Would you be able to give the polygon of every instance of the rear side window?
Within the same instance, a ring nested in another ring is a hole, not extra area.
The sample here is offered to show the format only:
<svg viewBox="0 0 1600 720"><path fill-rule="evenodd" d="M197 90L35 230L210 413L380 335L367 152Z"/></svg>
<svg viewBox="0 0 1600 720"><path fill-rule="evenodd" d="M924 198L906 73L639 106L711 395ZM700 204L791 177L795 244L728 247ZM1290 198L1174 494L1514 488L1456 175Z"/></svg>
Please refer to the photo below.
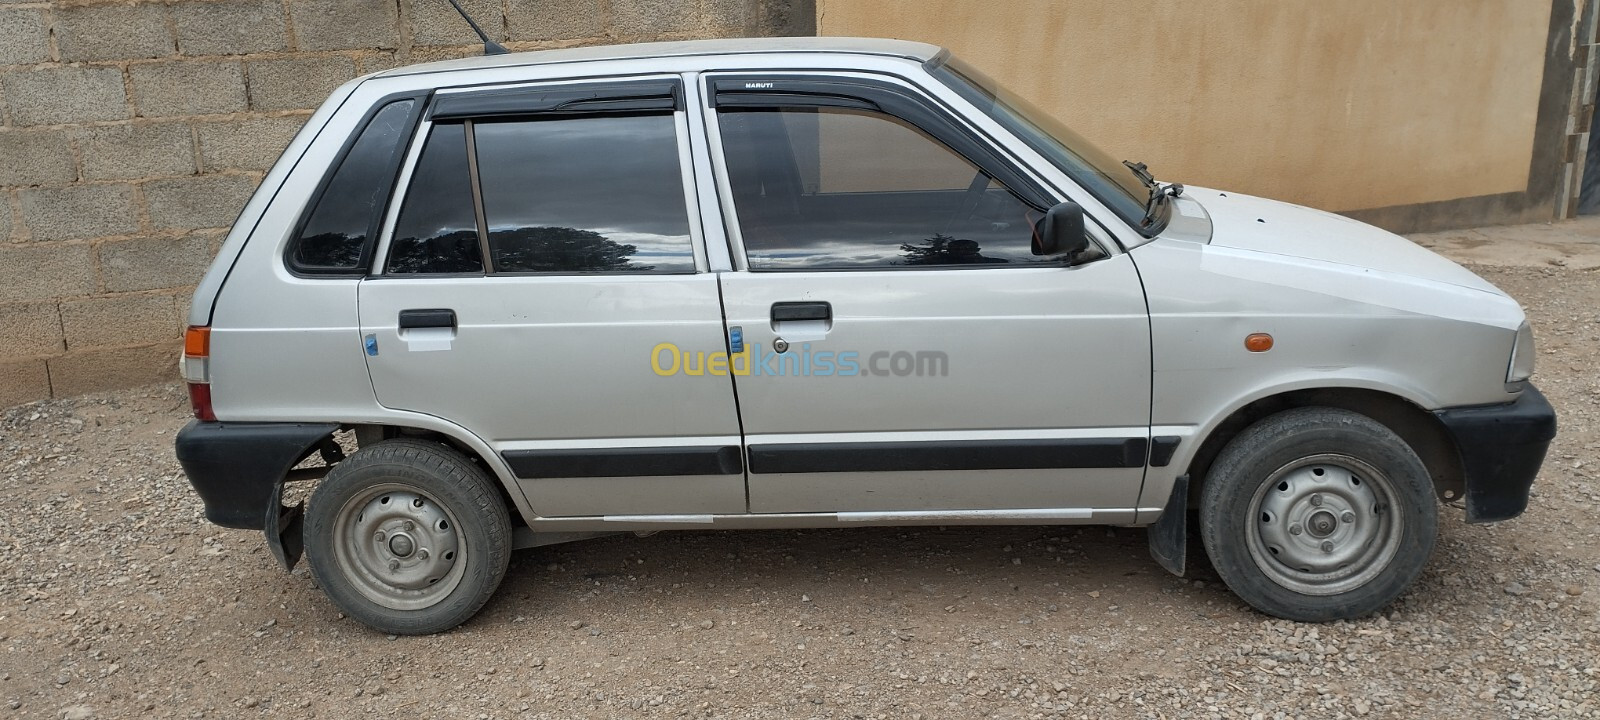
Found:
<svg viewBox="0 0 1600 720"><path fill-rule="evenodd" d="M449 96L433 105L434 124L413 169L388 247L385 271L391 274L461 274L695 273L696 269L679 134L677 85L642 82L499 94Z"/></svg>
<svg viewBox="0 0 1600 720"><path fill-rule="evenodd" d="M694 272L694 263L674 118L668 114L536 118L522 121L476 123L474 131L490 253L495 272Z"/></svg>
<svg viewBox="0 0 1600 720"><path fill-rule="evenodd" d="M414 98L390 102L375 113L349 148L333 174L325 183L290 247L288 262L295 271L313 274L353 274L365 271L385 203L390 194L409 136L417 103Z"/></svg>

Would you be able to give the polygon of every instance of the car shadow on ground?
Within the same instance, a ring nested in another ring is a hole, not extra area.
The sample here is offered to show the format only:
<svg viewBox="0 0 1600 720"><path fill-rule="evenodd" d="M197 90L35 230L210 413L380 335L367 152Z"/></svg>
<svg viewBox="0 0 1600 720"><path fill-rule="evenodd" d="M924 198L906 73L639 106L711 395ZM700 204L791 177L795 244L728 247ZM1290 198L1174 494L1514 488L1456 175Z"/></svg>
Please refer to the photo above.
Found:
<svg viewBox="0 0 1600 720"><path fill-rule="evenodd" d="M1004 613L1115 608L1167 602L1176 594L1199 594L1207 600L1193 605L1196 612L1217 612L1220 606L1244 608L1225 591L1204 559L1192 555L1188 578L1170 576L1149 557L1143 529L1025 526L1021 527L932 527L757 531L677 531L639 537L630 534L517 551L504 585L480 622L529 613L582 614L637 611L640 599L648 605L685 605L704 608L791 604L797 611L846 613L890 604L907 612L953 612L952 608Z"/></svg>

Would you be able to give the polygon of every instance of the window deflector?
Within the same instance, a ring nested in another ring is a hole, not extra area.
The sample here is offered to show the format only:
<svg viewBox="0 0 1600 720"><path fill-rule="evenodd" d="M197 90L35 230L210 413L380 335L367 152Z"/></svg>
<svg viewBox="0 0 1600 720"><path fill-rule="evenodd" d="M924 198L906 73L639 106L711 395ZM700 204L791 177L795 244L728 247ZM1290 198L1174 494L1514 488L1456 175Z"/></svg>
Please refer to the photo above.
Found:
<svg viewBox="0 0 1600 720"><path fill-rule="evenodd" d="M456 119L474 119L552 113L586 114L600 112L675 111L683 108L681 82L675 79L588 82L580 85L540 85L477 91L468 93L440 95L429 108L429 118L433 120Z"/></svg>

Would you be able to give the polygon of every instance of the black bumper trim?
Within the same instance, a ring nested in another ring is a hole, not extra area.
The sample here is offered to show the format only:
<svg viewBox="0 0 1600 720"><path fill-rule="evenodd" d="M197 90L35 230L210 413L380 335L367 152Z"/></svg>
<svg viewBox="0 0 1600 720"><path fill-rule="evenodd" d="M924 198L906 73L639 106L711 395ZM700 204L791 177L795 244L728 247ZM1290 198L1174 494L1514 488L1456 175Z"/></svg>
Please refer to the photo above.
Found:
<svg viewBox="0 0 1600 720"><path fill-rule="evenodd" d="M224 527L279 532L281 510L278 506L282 483L289 470L322 440L340 427L334 423L246 423L192 421L178 433L175 443L177 457L196 492L205 504L207 520Z"/></svg>
<svg viewBox="0 0 1600 720"><path fill-rule="evenodd" d="M1527 508L1530 489L1557 430L1557 421L1553 408L1542 393L1530 384L1516 401L1501 405L1441 409L1434 413L1454 438L1461 458L1466 495L1466 520L1471 523L1490 522L1514 518Z"/></svg>

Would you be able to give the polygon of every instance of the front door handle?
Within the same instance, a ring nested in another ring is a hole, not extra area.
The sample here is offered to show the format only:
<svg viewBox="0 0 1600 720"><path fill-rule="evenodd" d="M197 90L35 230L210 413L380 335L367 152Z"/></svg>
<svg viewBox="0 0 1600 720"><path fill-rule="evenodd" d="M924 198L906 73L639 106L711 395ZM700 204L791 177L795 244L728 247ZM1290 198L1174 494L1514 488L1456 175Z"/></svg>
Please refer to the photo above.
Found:
<svg viewBox="0 0 1600 720"><path fill-rule="evenodd" d="M827 321L831 320L831 305L826 302L781 302L772 304L771 311L771 318L774 323L782 322L814 320Z"/></svg>
<svg viewBox="0 0 1600 720"><path fill-rule="evenodd" d="M454 309L406 309L399 312L398 329L449 328L453 329L457 327L456 315Z"/></svg>

